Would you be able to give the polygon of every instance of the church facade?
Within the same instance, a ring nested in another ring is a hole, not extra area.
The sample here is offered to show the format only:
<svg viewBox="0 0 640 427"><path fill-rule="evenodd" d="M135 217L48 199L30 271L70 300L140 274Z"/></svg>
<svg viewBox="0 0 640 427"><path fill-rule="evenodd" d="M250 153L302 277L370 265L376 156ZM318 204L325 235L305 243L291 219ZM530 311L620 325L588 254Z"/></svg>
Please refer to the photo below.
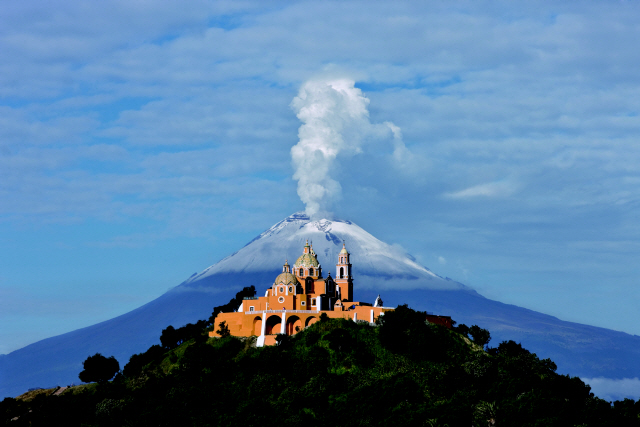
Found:
<svg viewBox="0 0 640 427"><path fill-rule="evenodd" d="M349 253L344 245L338 256L334 279L329 272L324 279L322 268L312 247L307 241L300 256L292 267L286 261L274 282L262 297L246 298L235 313L219 313L215 320L216 329L220 322L226 322L231 334L235 336L257 336L257 346L273 345L277 334L293 335L319 320L320 316L324 313L330 318L341 318L366 321L373 323L381 314L394 309L382 307L382 302L379 296L373 304L353 301L353 284L352 267ZM216 336L215 331L210 331L209 336Z"/></svg>

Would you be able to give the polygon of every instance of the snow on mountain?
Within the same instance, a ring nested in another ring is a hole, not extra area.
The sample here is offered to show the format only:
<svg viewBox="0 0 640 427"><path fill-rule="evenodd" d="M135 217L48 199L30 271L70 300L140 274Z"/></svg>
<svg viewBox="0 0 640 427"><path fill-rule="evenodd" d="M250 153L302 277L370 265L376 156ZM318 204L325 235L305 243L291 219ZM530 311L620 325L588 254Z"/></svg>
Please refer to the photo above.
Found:
<svg viewBox="0 0 640 427"><path fill-rule="evenodd" d="M303 213L299 212L290 216L279 222L261 234L240 250L208 268L198 275L190 278L188 282L192 283L220 273L275 271L287 258L292 265L300 254L307 240L312 244L325 275L330 272L334 275L337 256L344 242L350 253L355 275L360 278L356 285L361 289L396 289L423 288L447 290L466 289L464 285L441 277L415 262L414 258L399 247L382 242L352 222L338 219L324 219L312 221Z"/></svg>

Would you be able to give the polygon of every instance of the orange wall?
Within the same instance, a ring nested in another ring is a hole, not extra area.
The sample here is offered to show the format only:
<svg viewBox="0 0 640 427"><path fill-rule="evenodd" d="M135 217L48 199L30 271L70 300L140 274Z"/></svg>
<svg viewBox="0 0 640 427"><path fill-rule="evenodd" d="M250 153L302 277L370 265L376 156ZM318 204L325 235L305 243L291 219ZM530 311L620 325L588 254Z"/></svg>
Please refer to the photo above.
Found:
<svg viewBox="0 0 640 427"><path fill-rule="evenodd" d="M298 313L291 311L285 311L285 320L287 324L285 331L289 336L299 332L295 330L296 325L301 330L317 321L322 313L326 313L329 318L343 318L354 320L354 314L358 321L365 321L370 322L372 309L374 322L382 312L392 310L378 307L362 306L357 305L354 309L347 311L309 311L302 313ZM214 337L220 336L215 332L219 329L219 323L225 321L232 335L237 336L260 336L263 313L235 312L233 313L220 313L215 320L215 329L208 334ZM281 327L282 309L266 314L265 318L267 322L265 328L272 327L272 331L266 331L266 335L273 335L281 333Z"/></svg>

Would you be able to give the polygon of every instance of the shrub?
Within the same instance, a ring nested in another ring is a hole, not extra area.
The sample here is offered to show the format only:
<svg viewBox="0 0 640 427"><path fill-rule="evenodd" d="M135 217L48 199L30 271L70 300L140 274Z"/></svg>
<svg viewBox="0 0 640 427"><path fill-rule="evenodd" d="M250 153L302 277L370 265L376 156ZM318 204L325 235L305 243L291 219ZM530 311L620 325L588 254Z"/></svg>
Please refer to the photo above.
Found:
<svg viewBox="0 0 640 427"><path fill-rule="evenodd" d="M79 379L84 382L94 382L103 383L108 381L113 378L120 369L118 361L112 356L108 358L104 357L99 353L96 354L87 358L83 363L83 371L80 372Z"/></svg>

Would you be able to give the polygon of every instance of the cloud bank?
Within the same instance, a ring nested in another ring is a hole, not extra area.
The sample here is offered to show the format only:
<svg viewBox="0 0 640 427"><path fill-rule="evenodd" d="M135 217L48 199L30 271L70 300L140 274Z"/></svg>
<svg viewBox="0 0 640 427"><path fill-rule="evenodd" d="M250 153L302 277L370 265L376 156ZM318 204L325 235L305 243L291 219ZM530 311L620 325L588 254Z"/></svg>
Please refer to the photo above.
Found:
<svg viewBox="0 0 640 427"><path fill-rule="evenodd" d="M637 400L640 395L640 379L636 378L629 378L615 379L600 377L595 378L581 378L582 381L591 386L593 393L600 398L611 401L620 400L631 397L632 399Z"/></svg>

